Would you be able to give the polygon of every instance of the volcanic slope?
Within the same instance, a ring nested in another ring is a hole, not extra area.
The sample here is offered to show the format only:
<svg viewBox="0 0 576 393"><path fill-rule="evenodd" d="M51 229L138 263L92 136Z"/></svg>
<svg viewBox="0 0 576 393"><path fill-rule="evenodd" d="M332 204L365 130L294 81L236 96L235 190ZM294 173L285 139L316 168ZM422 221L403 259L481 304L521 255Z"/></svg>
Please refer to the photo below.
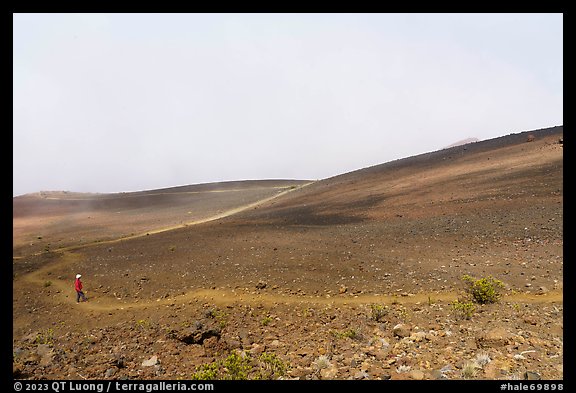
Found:
<svg viewBox="0 0 576 393"><path fill-rule="evenodd" d="M262 200L278 197L281 193L292 190L308 181L280 180L263 180L259 181L242 181L202 184L145 191L107 194L98 194L67 192L42 192L14 197L13 202L13 223L14 255L19 256L107 241L138 236L220 218L228 214L232 214Z"/></svg>
<svg viewBox="0 0 576 393"><path fill-rule="evenodd" d="M13 305L15 346L23 356L15 360L20 374L34 379L46 374L73 379L77 376L155 378L190 378L190 371L238 349L257 355L266 349L290 365L286 378L315 379L365 379L520 378L529 371L549 379L562 378L563 180L563 126L509 135L418 155L315 182L290 185L286 193L272 199L268 195L228 214L211 216L196 224L108 243L28 255L14 260ZM93 361L73 368L65 355L49 370L24 359L36 347L25 340L49 328L55 331L54 346L66 352L66 342L84 342L88 336L102 337L82 351ZM502 302L490 305L476 305L472 318L459 318L451 302L464 297L463 274L478 278L492 276L504 283ZM202 327L219 320L220 328L209 340L188 343L182 330L194 325L202 337ZM76 305L70 277L82 271L90 301ZM103 353L122 352L130 366L111 368ZM482 354L493 360L465 372L464 362ZM154 355L161 357L161 370L143 367L141 363ZM118 219L118 233L129 233L129 225ZM318 365L320 355L330 359L325 368ZM373 314L382 305L382 316ZM166 329L177 333L165 337Z"/></svg>

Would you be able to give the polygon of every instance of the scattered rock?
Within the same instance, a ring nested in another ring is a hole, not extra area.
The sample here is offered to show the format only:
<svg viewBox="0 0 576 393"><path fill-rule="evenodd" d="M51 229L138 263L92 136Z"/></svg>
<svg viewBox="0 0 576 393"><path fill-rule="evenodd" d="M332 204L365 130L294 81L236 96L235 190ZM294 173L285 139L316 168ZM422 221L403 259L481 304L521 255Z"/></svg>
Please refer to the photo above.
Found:
<svg viewBox="0 0 576 393"><path fill-rule="evenodd" d="M390 380L391 378L391 374L387 372L385 372L377 376L382 380Z"/></svg>
<svg viewBox="0 0 576 393"><path fill-rule="evenodd" d="M354 379L357 380L369 378L369 376L365 370L358 370L353 376Z"/></svg>
<svg viewBox="0 0 576 393"><path fill-rule="evenodd" d="M403 338L408 337L410 336L411 330L409 326L404 324L398 324L393 327L393 335L397 337Z"/></svg>
<svg viewBox="0 0 576 393"><path fill-rule="evenodd" d="M220 338L221 333L221 329L218 323L211 319L206 319L204 320L195 322L192 327L186 328L180 331L173 332L169 333L171 337L188 344L202 344L207 338L212 337Z"/></svg>
<svg viewBox="0 0 576 393"><path fill-rule="evenodd" d="M233 349L237 349L242 348L242 343L238 340L230 338L227 338L225 341L227 347L233 350Z"/></svg>
<svg viewBox="0 0 576 393"><path fill-rule="evenodd" d="M118 368L123 368L126 366L124 357L122 354L118 353L113 353L110 357L110 364Z"/></svg>
<svg viewBox="0 0 576 393"><path fill-rule="evenodd" d="M535 347L541 347L539 348L550 346L551 343L549 341L541 339L537 337L533 337L528 340L529 344Z"/></svg>
<svg viewBox="0 0 576 393"><path fill-rule="evenodd" d="M251 346L254 341L251 334L249 330L243 328L238 330L238 336L241 342L242 346L246 347Z"/></svg>
<svg viewBox="0 0 576 393"><path fill-rule="evenodd" d="M22 339L22 342L31 343L35 343L40 334L39 332L33 332L26 336Z"/></svg>
<svg viewBox="0 0 576 393"><path fill-rule="evenodd" d="M252 347L250 350L251 355L255 356L259 356L261 354L266 350L266 346L261 344L254 343L253 345L252 343Z"/></svg>
<svg viewBox="0 0 576 393"><path fill-rule="evenodd" d="M312 373L311 369L302 367L301 366L297 366L290 369L288 373L292 378L299 379L303 379Z"/></svg>
<svg viewBox="0 0 576 393"><path fill-rule="evenodd" d="M41 358L36 352L28 352L27 354L23 356L23 362L25 365L32 364L37 364L40 362Z"/></svg>
<svg viewBox="0 0 576 393"><path fill-rule="evenodd" d="M513 335L501 327L497 327L490 330L482 334L476 338L476 342L478 346L482 348L487 347L491 347L495 348L502 347L509 344L512 341Z"/></svg>
<svg viewBox="0 0 576 393"><path fill-rule="evenodd" d="M206 354L211 356L213 354L217 353L221 353L225 350L226 350L230 349L226 346L226 344L224 340L220 340L218 336L210 336L204 340L203 345Z"/></svg>
<svg viewBox="0 0 576 393"><path fill-rule="evenodd" d="M52 351L51 347L47 344L39 344L37 347L36 351L39 356L43 357L51 353Z"/></svg>
<svg viewBox="0 0 576 393"><path fill-rule="evenodd" d="M423 380L425 376L424 372L420 370L411 370L409 374L410 378L416 380Z"/></svg>
<svg viewBox="0 0 576 393"><path fill-rule="evenodd" d="M24 377L24 365L23 365L20 363L13 363L13 377L16 379L20 379Z"/></svg>
<svg viewBox="0 0 576 393"><path fill-rule="evenodd" d="M438 380L447 379L447 378L444 373L440 370L432 370L430 373L430 378L436 380Z"/></svg>
<svg viewBox="0 0 576 393"><path fill-rule="evenodd" d="M530 371L526 371L524 374L524 380L540 380L542 379L540 375L538 373Z"/></svg>
<svg viewBox="0 0 576 393"><path fill-rule="evenodd" d="M267 284L267 283L261 280L256 284L256 289L261 289L259 290L266 288Z"/></svg>
<svg viewBox="0 0 576 393"><path fill-rule="evenodd" d="M537 294L541 295L545 294L549 292L548 288L544 286L540 286L542 287L538 287L540 288L538 289Z"/></svg>
<svg viewBox="0 0 576 393"><path fill-rule="evenodd" d="M338 373L338 369L333 365L329 367L321 370L320 373L321 378L327 380L334 379L337 377Z"/></svg>
<svg viewBox="0 0 576 393"><path fill-rule="evenodd" d="M379 361L383 361L386 360L387 357L389 353L390 352L386 349L372 349L366 353L367 355L372 356L377 360Z"/></svg>
<svg viewBox="0 0 576 393"><path fill-rule="evenodd" d="M154 355L149 359L143 362L142 361L142 366L144 367L148 367L155 366L157 363L158 365L158 359L156 355Z"/></svg>
<svg viewBox="0 0 576 393"><path fill-rule="evenodd" d="M533 325L537 325L538 323L538 319L536 316L530 315L526 315L525 317L524 315L523 321L528 324Z"/></svg>
<svg viewBox="0 0 576 393"><path fill-rule="evenodd" d="M312 348L308 347L300 347L295 353L298 355L303 357L308 355L312 355L314 352L314 350Z"/></svg>
<svg viewBox="0 0 576 393"><path fill-rule="evenodd" d="M37 353L40 358L38 362L38 364L42 367L48 367L52 364L53 360L54 352L52 348L50 348L50 346L46 344L40 344L37 348Z"/></svg>
<svg viewBox="0 0 576 393"><path fill-rule="evenodd" d="M426 337L426 333L421 331L422 332L415 332L411 334L409 338L415 342L419 342L423 341Z"/></svg>

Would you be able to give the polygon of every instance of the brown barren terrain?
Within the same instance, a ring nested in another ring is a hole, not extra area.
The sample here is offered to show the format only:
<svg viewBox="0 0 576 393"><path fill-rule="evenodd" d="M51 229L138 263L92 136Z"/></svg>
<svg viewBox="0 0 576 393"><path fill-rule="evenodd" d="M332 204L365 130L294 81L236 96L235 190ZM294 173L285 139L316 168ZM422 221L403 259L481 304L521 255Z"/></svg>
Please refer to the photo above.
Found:
<svg viewBox="0 0 576 393"><path fill-rule="evenodd" d="M14 375L21 379L190 379L201 375L202 365L214 364L218 371L212 378L355 379L563 379L563 127L552 127L457 146L391 162L318 181L257 181L209 184L124 194L85 194L46 192L14 198L13 321ZM503 283L500 300L491 304L475 304L467 319L454 308L454 301L469 302L463 275L478 279L492 276ZM75 273L82 273L88 301L77 304L73 284ZM250 365L240 377L223 364L235 356Z"/></svg>

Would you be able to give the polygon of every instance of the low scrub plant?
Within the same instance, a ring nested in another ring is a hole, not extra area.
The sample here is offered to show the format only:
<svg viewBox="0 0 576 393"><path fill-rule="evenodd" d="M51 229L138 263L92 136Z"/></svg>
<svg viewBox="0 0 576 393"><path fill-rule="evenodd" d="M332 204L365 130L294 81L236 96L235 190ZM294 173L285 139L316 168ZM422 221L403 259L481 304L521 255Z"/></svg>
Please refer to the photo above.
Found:
<svg viewBox="0 0 576 393"><path fill-rule="evenodd" d="M472 301L465 302L458 300L457 300L452 303L452 307L458 318L463 319L469 320L472 316L475 310L475 307Z"/></svg>
<svg viewBox="0 0 576 393"><path fill-rule="evenodd" d="M233 352L223 359L217 360L208 364L201 365L191 376L191 380L270 380L282 378L286 373L289 367L286 363L281 360L276 354L272 353L263 352L258 358L254 358L245 352L241 353Z"/></svg>
<svg viewBox="0 0 576 393"><path fill-rule="evenodd" d="M35 341L36 344L43 344L51 346L53 345L54 335L54 331L52 328L48 328L41 332L37 333L37 335Z"/></svg>
<svg viewBox="0 0 576 393"><path fill-rule="evenodd" d="M332 331L332 334L336 337L341 339L346 338L354 339L358 337L358 333L353 329L350 329L352 328L341 331Z"/></svg>
<svg viewBox="0 0 576 393"><path fill-rule="evenodd" d="M273 318L271 316L267 315L262 318L261 323L263 326L267 326L269 323L273 321Z"/></svg>
<svg viewBox="0 0 576 393"><path fill-rule="evenodd" d="M467 284L467 291L471 296L474 301L480 304L495 303L498 301L501 295L500 291L504 286L503 282L490 276L479 279L475 279L468 275L463 275L462 280Z"/></svg>
<svg viewBox="0 0 576 393"><path fill-rule="evenodd" d="M272 353L263 352L258 359L259 361L259 372L256 377L256 379L262 379L266 380L275 379L282 377L286 374L288 367L276 354Z"/></svg>
<svg viewBox="0 0 576 393"><path fill-rule="evenodd" d="M208 318L215 319L218 323L221 329L222 329L226 326L227 322L227 318L228 314L221 310L217 309L211 309L207 311L206 315Z"/></svg>
<svg viewBox="0 0 576 393"><path fill-rule="evenodd" d="M223 361L222 366L225 371L224 378L222 379L231 380L244 380L248 379L248 372L251 370L250 357L247 353L244 357L236 353L232 353Z"/></svg>
<svg viewBox="0 0 576 393"><path fill-rule="evenodd" d="M219 365L216 361L211 363L201 365L197 370L191 377L192 380L217 380L218 378Z"/></svg>
<svg viewBox="0 0 576 393"><path fill-rule="evenodd" d="M318 371L323 370L321 369L326 369L332 366L328 356L325 355L321 355L313 361L312 365L315 370Z"/></svg>
<svg viewBox="0 0 576 393"><path fill-rule="evenodd" d="M468 362L464 364L462 368L461 373L462 378L467 379L471 379L475 377L477 373L477 369L478 367L476 363L474 362Z"/></svg>
<svg viewBox="0 0 576 393"><path fill-rule="evenodd" d="M143 319L136 321L135 324L136 327L143 330L147 329L151 327L151 323L150 321L145 319Z"/></svg>
<svg viewBox="0 0 576 393"><path fill-rule="evenodd" d="M388 309L384 306L380 304L372 304L371 307L371 319L377 322L379 322L387 315L388 311Z"/></svg>
<svg viewBox="0 0 576 393"><path fill-rule="evenodd" d="M480 368L482 368L486 365L491 362L491 360L490 355L486 352L481 352L476 355L475 362Z"/></svg>

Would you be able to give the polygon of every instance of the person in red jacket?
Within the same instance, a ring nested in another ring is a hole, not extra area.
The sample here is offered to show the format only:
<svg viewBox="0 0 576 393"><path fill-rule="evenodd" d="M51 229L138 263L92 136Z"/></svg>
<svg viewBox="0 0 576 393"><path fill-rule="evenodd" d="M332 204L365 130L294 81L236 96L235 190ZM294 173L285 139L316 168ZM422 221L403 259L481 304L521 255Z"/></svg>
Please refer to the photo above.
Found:
<svg viewBox="0 0 576 393"><path fill-rule="evenodd" d="M77 293L77 302L80 302L81 297L83 301L86 301L87 300L82 290L83 286L81 280L80 281L81 275L82 274L78 274L76 275L75 284L75 289Z"/></svg>

